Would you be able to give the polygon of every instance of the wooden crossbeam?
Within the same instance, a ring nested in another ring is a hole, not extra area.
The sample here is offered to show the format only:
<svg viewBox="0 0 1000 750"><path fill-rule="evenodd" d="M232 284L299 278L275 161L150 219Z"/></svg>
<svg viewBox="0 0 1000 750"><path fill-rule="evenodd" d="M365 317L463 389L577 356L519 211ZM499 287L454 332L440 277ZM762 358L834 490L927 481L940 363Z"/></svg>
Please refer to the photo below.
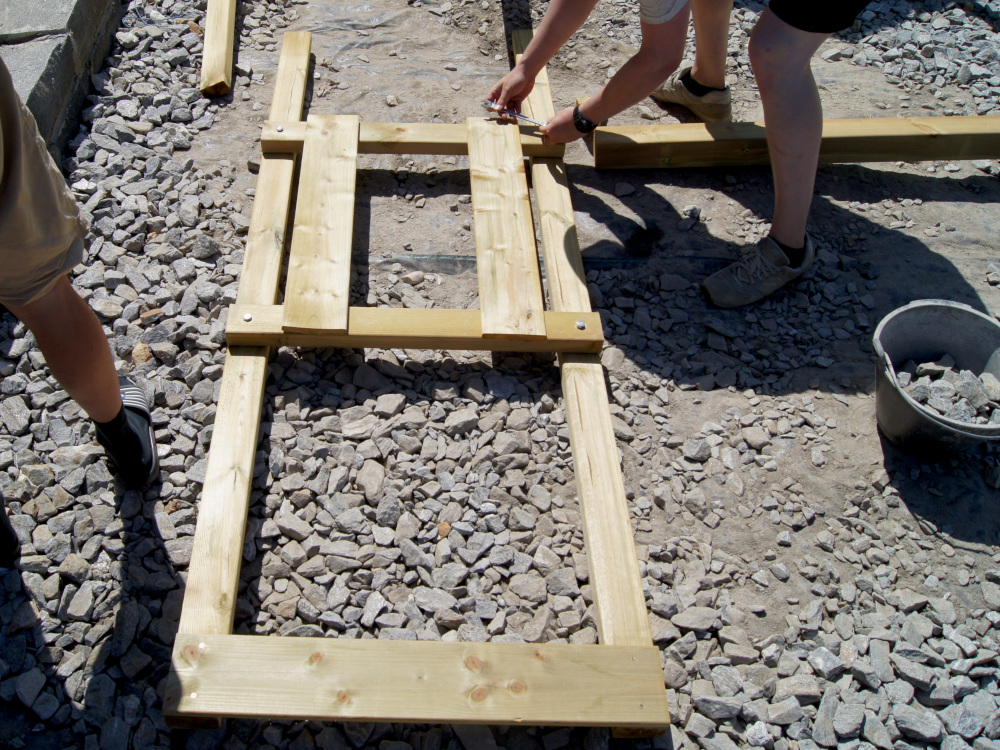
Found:
<svg viewBox="0 0 1000 750"><path fill-rule="evenodd" d="M820 162L825 163L841 163L932 160L943 159L963 160L1000 157L1000 116L966 116L962 117L840 119L824 120ZM763 123L694 123L690 124L662 124L597 128L594 137L595 166L600 169L671 167L700 167L769 164L769 157Z"/></svg>
<svg viewBox="0 0 1000 750"><path fill-rule="evenodd" d="M546 338L506 339L484 336L479 310L418 309L350 307L347 332L315 331L304 333L287 332L282 326L282 308L278 306L247 306L237 305L230 308L226 331L229 345L364 348L393 348L498 351L599 353L604 343L600 317L597 313L544 312L546 333Z"/></svg>
<svg viewBox="0 0 1000 750"><path fill-rule="evenodd" d="M359 122L357 116L326 116L310 115L308 119L286 287L283 328L291 332L306 332L320 330L346 332L348 320L357 158L357 141Z"/></svg>
<svg viewBox="0 0 1000 750"><path fill-rule="evenodd" d="M664 692L658 649L547 644L463 643L340 639L180 635L175 645L175 666L164 696L165 711L194 716L229 717L269 717L281 720L326 720L598 726L669 726L666 702L649 701L649 696Z"/></svg>
<svg viewBox="0 0 1000 750"><path fill-rule="evenodd" d="M466 124L406 123L380 123L362 122L360 126L358 148L359 153L430 155L466 155L468 151L468 129ZM285 122L274 118L264 124L261 136L261 149L264 154L302 153L305 134L305 123ZM535 126L520 126L521 145L524 156L562 158L565 148L563 144L545 145Z"/></svg>
<svg viewBox="0 0 1000 750"><path fill-rule="evenodd" d="M232 88L235 25L237 0L208 0L206 15L200 90L206 95L217 96L227 94Z"/></svg>
<svg viewBox="0 0 1000 750"><path fill-rule="evenodd" d="M517 128L492 120L468 118L469 155L481 316L483 335L507 338L545 336L544 308L529 196Z"/></svg>

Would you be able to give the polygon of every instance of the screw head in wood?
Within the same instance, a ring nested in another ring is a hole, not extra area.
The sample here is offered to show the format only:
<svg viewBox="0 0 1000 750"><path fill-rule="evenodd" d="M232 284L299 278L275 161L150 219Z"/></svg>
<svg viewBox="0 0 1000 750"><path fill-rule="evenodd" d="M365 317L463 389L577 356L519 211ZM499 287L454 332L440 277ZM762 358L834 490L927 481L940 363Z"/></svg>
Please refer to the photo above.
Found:
<svg viewBox="0 0 1000 750"><path fill-rule="evenodd" d="M283 125L279 125L281 124L277 125L276 126L276 131L278 132L282 132L285 130L284 129Z"/></svg>
<svg viewBox="0 0 1000 750"><path fill-rule="evenodd" d="M586 323L582 320L577 320L576 325L577 329L581 330L585 330L586 328Z"/></svg>
<svg viewBox="0 0 1000 750"><path fill-rule="evenodd" d="M252 322L253 318L252 314L250 313L244 313L243 318L244 322Z"/></svg>

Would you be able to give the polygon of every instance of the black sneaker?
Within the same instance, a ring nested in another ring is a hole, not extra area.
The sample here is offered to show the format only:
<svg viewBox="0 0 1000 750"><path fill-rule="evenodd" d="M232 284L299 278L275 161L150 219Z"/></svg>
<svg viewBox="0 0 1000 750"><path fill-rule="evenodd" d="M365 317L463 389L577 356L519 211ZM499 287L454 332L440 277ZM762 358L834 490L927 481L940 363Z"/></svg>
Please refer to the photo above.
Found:
<svg viewBox="0 0 1000 750"><path fill-rule="evenodd" d="M20 555L20 542L12 526L3 503L2 499L0 499L0 568L13 568Z"/></svg>
<svg viewBox="0 0 1000 750"><path fill-rule="evenodd" d="M136 384L126 377L120 377L120 381L123 406L122 412L110 423L96 425L97 438L109 457L112 470L126 489L143 489L152 483L159 473L159 467L149 405L143 392Z"/></svg>

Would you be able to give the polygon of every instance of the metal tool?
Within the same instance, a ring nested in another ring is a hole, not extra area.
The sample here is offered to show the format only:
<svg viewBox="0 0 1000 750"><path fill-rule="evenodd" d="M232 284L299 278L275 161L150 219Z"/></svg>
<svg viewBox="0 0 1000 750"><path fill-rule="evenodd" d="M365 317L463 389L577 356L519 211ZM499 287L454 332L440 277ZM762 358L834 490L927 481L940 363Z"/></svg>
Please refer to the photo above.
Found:
<svg viewBox="0 0 1000 750"><path fill-rule="evenodd" d="M494 108L494 103L487 100L482 102L482 106L492 112L497 114L510 116L530 123L539 126L545 125L546 123L539 121L522 114L509 109L503 109L499 110Z"/></svg>

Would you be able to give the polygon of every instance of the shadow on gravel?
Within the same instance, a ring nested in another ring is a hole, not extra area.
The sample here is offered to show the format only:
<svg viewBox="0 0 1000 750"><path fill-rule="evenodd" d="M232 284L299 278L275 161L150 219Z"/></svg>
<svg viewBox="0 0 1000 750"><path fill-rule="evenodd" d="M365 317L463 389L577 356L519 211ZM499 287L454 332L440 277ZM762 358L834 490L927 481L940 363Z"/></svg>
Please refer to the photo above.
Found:
<svg viewBox="0 0 1000 750"><path fill-rule="evenodd" d="M68 524L73 533L62 543L57 535L35 556L22 557L19 571L4 572L2 582L0 645L2 672L11 677L0 685L0 741L4 747L63 748L80 746L81 736L93 736L102 748L157 747L157 732L166 731L155 686L166 676L183 592L171 556L185 562L190 550L166 548L177 536L173 519L184 520L180 507L165 509L157 499L161 488L157 483L142 496L137 492L115 492L113 508L91 494L71 497L35 528L42 529L54 518L58 529ZM59 571L43 579L50 559L61 564ZM188 510L190 524L194 521L193 505ZM35 716L49 723L36 726Z"/></svg>

